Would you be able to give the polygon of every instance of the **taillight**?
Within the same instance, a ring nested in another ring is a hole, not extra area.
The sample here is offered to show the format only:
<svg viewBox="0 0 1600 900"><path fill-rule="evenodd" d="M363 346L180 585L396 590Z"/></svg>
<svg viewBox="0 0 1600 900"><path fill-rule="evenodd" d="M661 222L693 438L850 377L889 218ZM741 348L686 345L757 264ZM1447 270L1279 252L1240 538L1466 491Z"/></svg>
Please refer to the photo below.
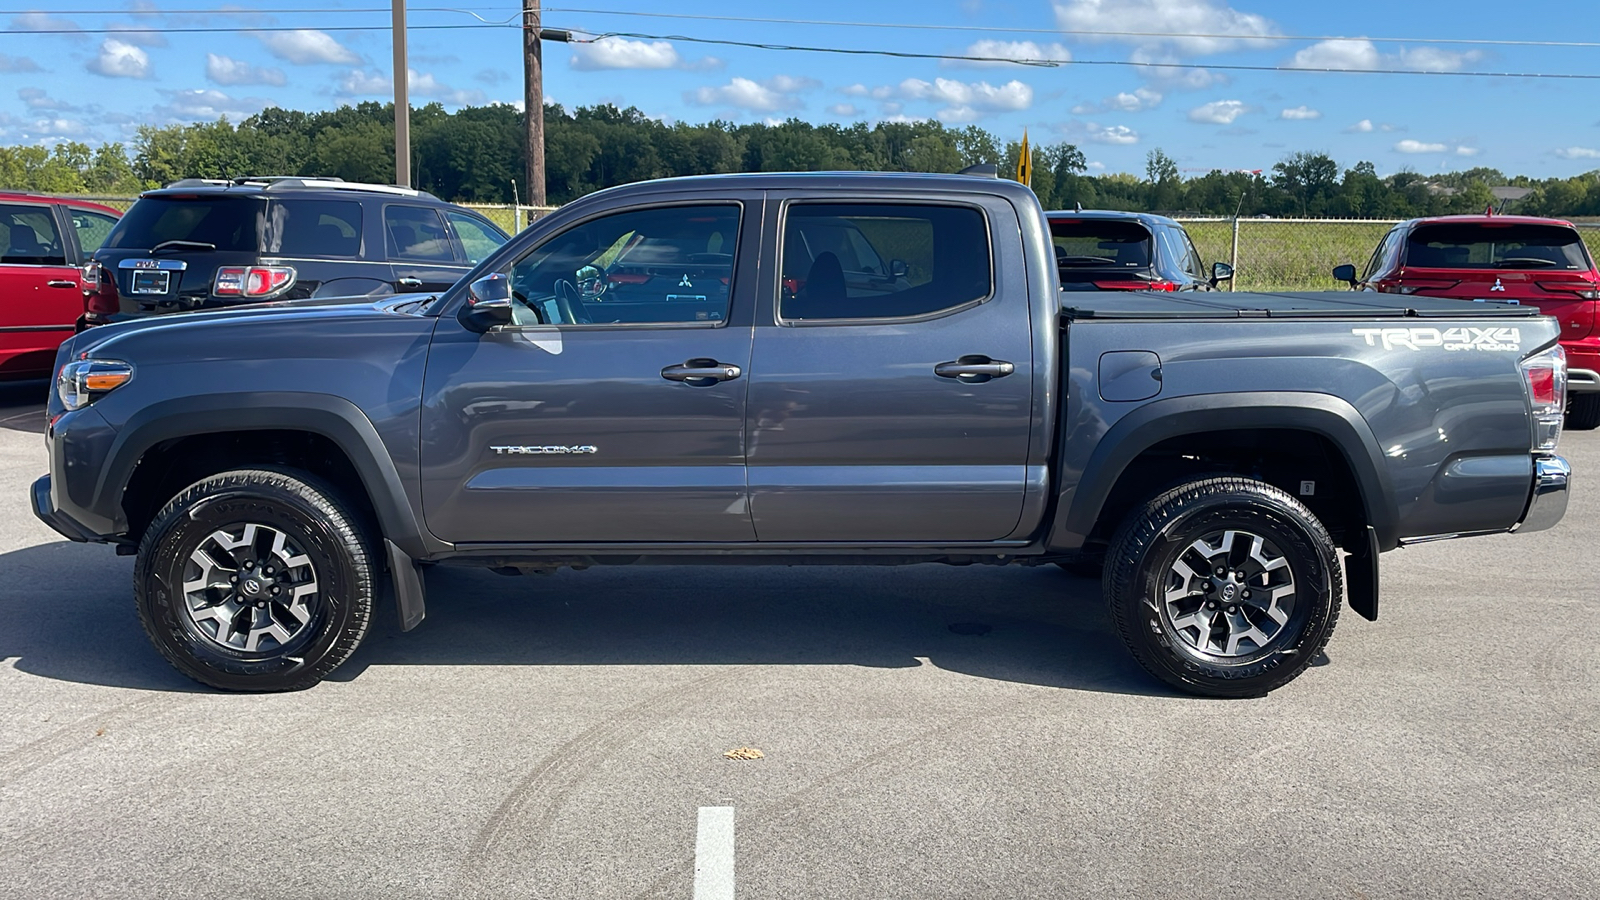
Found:
<svg viewBox="0 0 1600 900"><path fill-rule="evenodd" d="M99 287L101 267L97 262L89 262L83 266L80 279L83 290L87 293L96 291Z"/></svg>
<svg viewBox="0 0 1600 900"><path fill-rule="evenodd" d="M1101 290L1158 291L1175 291L1177 287L1176 283L1165 281L1126 280L1096 280L1092 282Z"/></svg>
<svg viewBox="0 0 1600 900"><path fill-rule="evenodd" d="M120 312L120 301L114 277L98 263L90 263L85 268L85 283L87 295L86 311L108 315ZM95 274L91 278L88 273L92 270ZM88 287L92 282L93 288Z"/></svg>
<svg viewBox="0 0 1600 900"><path fill-rule="evenodd" d="M1542 281L1538 283L1540 287L1547 291L1559 293L1569 293L1583 299L1600 299L1600 288L1592 283L1583 281L1567 282L1554 282Z"/></svg>
<svg viewBox="0 0 1600 900"><path fill-rule="evenodd" d="M265 299L285 292L295 283L296 273L293 267L265 266L221 267L216 272L212 293L219 297L241 297L253 299Z"/></svg>
<svg viewBox="0 0 1600 900"><path fill-rule="evenodd" d="M1522 361L1521 367L1530 397L1534 427L1533 451L1550 451L1555 449L1561 433L1566 394L1567 369L1565 351L1558 345L1533 355Z"/></svg>

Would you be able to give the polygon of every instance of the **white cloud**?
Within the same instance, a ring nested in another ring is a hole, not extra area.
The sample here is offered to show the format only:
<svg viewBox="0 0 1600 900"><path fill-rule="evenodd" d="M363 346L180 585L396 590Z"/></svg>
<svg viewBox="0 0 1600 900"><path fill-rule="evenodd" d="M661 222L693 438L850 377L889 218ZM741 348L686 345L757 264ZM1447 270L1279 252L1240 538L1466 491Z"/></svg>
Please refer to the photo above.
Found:
<svg viewBox="0 0 1600 900"><path fill-rule="evenodd" d="M1088 140L1095 143L1114 145L1129 145L1138 143L1139 139L1137 132L1126 126L1119 125L1102 127L1095 123L1090 122L1085 125Z"/></svg>
<svg viewBox="0 0 1600 900"><path fill-rule="evenodd" d="M148 54L141 48L113 38L108 38L102 42L98 55L86 64L88 71L108 77L142 79L151 77L151 69Z"/></svg>
<svg viewBox="0 0 1600 900"><path fill-rule="evenodd" d="M1456 147L1454 151L1456 155L1468 157L1479 155L1480 148L1462 145Z"/></svg>
<svg viewBox="0 0 1600 900"><path fill-rule="evenodd" d="M1373 131L1375 126L1370 119L1364 119L1344 129L1345 133L1368 133Z"/></svg>
<svg viewBox="0 0 1600 900"><path fill-rule="evenodd" d="M1090 171L1102 172L1107 168L1103 162L1095 161L1090 161L1085 164L1086 169Z"/></svg>
<svg viewBox="0 0 1600 900"><path fill-rule="evenodd" d="M1436 72L1457 71L1467 64L1482 59L1482 52L1476 50L1459 52L1427 47L1403 49L1393 53L1382 53L1372 41L1363 38L1325 40L1300 50L1290 60L1291 65L1302 68L1370 70L1402 68Z"/></svg>
<svg viewBox="0 0 1600 900"><path fill-rule="evenodd" d="M1448 145L1441 143L1428 143L1410 139L1406 139L1395 144L1393 149L1398 152L1409 154L1438 153L1448 152Z"/></svg>
<svg viewBox="0 0 1600 900"><path fill-rule="evenodd" d="M1286 108L1281 111L1280 118L1287 120L1313 120L1322 118L1322 113L1305 105L1292 108Z"/></svg>
<svg viewBox="0 0 1600 900"><path fill-rule="evenodd" d="M165 90L160 92L168 97L169 103L155 107L156 114L164 118L177 121L209 121L225 116L236 119L247 117L266 107L269 102L261 98L236 98L215 89L191 89L171 91Z"/></svg>
<svg viewBox="0 0 1600 900"><path fill-rule="evenodd" d="M4 54L0 54L0 73L28 73L42 71L40 66L32 59L28 57L14 57Z"/></svg>
<svg viewBox="0 0 1600 900"><path fill-rule="evenodd" d="M327 64L351 65L361 63L361 57L324 32L307 28L293 31L261 33L257 36L272 55L296 65Z"/></svg>
<svg viewBox="0 0 1600 900"><path fill-rule="evenodd" d="M482 91L474 90L459 90L438 81L432 74L409 69L407 86L410 97L438 100L448 105L464 106L482 104L486 98ZM355 69L347 72L338 80L335 90L336 95L352 97L393 95L394 86L391 78L380 71Z"/></svg>
<svg viewBox="0 0 1600 900"><path fill-rule="evenodd" d="M618 37L609 37L591 43L574 45L569 64L573 69L587 71L622 69L678 69L701 70L720 68L723 62L713 56L690 62L684 59L670 42L637 40Z"/></svg>
<svg viewBox="0 0 1600 900"><path fill-rule="evenodd" d="M1181 56L1199 56L1270 45L1260 37L1278 33L1274 23L1262 16L1203 0L1054 0L1057 24L1063 31L1122 31L1161 32L1159 37L1074 35L1085 41L1115 41L1147 48L1165 48ZM1221 35L1217 37L1197 37L1193 35Z"/></svg>
<svg viewBox="0 0 1600 900"><path fill-rule="evenodd" d="M19 14L12 17L11 26L13 30L22 31L77 31L81 29L75 22L43 12L34 11Z"/></svg>
<svg viewBox="0 0 1600 900"><path fill-rule="evenodd" d="M1029 60L1070 61L1072 57L1069 49L1060 43L1041 45L1031 41L1006 41L987 39L974 42L963 51L962 55L1003 60ZM989 67L1014 65L1007 62L966 60L952 60L944 63L951 66L972 67Z"/></svg>
<svg viewBox="0 0 1600 900"><path fill-rule="evenodd" d="M1557 157L1570 160L1589 159L1600 159L1600 149L1595 149L1577 146L1558 148L1553 152Z"/></svg>
<svg viewBox="0 0 1600 900"><path fill-rule="evenodd" d="M55 138L74 138L86 136L90 130L86 124L78 120L63 118L48 118L36 120L33 124L33 130L37 133Z"/></svg>
<svg viewBox="0 0 1600 900"><path fill-rule="evenodd" d="M828 107L827 112L834 116L846 118L853 117L858 115L862 112L854 104L846 103L838 103Z"/></svg>
<svg viewBox="0 0 1600 900"><path fill-rule="evenodd" d="M1230 125L1240 116L1248 112L1250 108L1240 100L1222 100L1204 104L1189 111L1188 120L1195 122L1209 124Z"/></svg>
<svg viewBox="0 0 1600 900"><path fill-rule="evenodd" d="M684 94L685 102L703 106L724 106L752 112L773 112L798 108L804 105L797 93L821 86L813 79L779 75L760 83L744 77L733 77L727 85L702 87Z"/></svg>
<svg viewBox="0 0 1600 900"><path fill-rule="evenodd" d="M155 24L150 22L142 23L108 23L106 27L118 35L119 39L127 43L148 47L166 47L168 42L164 34L158 31L149 31Z"/></svg>
<svg viewBox="0 0 1600 900"><path fill-rule="evenodd" d="M256 67L244 61L213 53L207 53L205 69L206 77L213 82L222 85L243 85L260 84L278 86L286 85L287 79L283 70L273 67Z"/></svg>
<svg viewBox="0 0 1600 900"><path fill-rule="evenodd" d="M49 96L45 90L37 88L28 87L17 90L17 95L30 110L41 111L75 111L79 108L67 102Z"/></svg>
<svg viewBox="0 0 1600 900"><path fill-rule="evenodd" d="M935 116L945 122L969 122L991 113L1029 109L1032 105L1033 93L1031 86L1015 80L996 86L982 81L969 83L951 79L938 78L931 82L911 78L902 81L896 90L896 95L903 99L925 101L942 104Z"/></svg>
<svg viewBox="0 0 1600 900"><path fill-rule="evenodd" d="M1097 103L1081 103L1070 110L1077 115L1085 115L1097 112L1137 112L1152 109L1158 106L1163 98L1163 94L1148 88L1140 87L1131 92L1120 92Z"/></svg>

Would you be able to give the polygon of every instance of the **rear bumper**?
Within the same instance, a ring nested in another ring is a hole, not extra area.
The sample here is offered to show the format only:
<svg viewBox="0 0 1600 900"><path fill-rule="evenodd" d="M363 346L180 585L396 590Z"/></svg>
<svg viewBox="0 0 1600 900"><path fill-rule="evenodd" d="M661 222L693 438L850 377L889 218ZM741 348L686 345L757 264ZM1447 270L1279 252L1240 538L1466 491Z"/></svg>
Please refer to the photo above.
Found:
<svg viewBox="0 0 1600 900"><path fill-rule="evenodd" d="M1583 393L1600 392L1600 372L1587 369L1568 369L1567 391L1574 393Z"/></svg>
<svg viewBox="0 0 1600 900"><path fill-rule="evenodd" d="M34 515L55 531L70 540L77 542L99 541L98 537L94 535L55 506L51 490L52 479L50 475L44 475L33 482L30 492L31 503Z"/></svg>
<svg viewBox="0 0 1600 900"><path fill-rule="evenodd" d="M1550 528L1560 521L1567 508L1572 469L1565 459L1557 456L1537 456L1535 460L1535 470L1531 496L1528 507L1515 530L1519 533L1539 531Z"/></svg>

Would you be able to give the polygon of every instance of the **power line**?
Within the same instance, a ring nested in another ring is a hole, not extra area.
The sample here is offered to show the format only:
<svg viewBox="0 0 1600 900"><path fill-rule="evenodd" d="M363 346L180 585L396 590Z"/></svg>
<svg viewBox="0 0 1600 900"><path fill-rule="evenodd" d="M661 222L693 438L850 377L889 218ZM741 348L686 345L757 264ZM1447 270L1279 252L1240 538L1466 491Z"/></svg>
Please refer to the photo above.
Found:
<svg viewBox="0 0 1600 900"><path fill-rule="evenodd" d="M1101 30L924 24L793 19L575 8L551 7L546 12L553 12L744 23L867 28L1020 34L1065 35L1088 37L1133 37L1175 39L1192 38L1210 39L1325 42L1330 41L1365 41L1377 43L1458 44L1465 45L1600 48L1600 42L1538 41L1499 39L1378 37L1323 35L1247 35L1223 33Z"/></svg>
<svg viewBox="0 0 1600 900"><path fill-rule="evenodd" d="M665 35L628 32L610 32L599 34L573 29L574 34L594 34L587 43L614 37L644 40L663 40L769 50L826 53L842 55L1000 63L1042 67L1080 66L1111 66L1153 69L1210 69L1230 71L1293 72L1332 74L1405 75L1573 80L1600 80L1600 74L1568 73L1500 72L1385 68L1381 69L1198 63L1170 63L1124 60L1073 60L1030 59L994 56L844 48L750 42L727 39L700 38L683 35Z"/></svg>
<svg viewBox="0 0 1600 900"><path fill-rule="evenodd" d="M1321 42L1332 41L1490 46L1554 47L1590 49L1600 48L1600 42L1519 40L1505 39L1256 34L1205 32L1135 31L848 21L735 16L582 8L550 7L546 12L741 23L1012 34L1067 35L1090 38L1103 37L1125 37L1167 39L1220 39L1246 41L1294 41ZM391 7L311 8L253 8L226 7L210 9L130 9L0 10L0 15L20 15L45 12L50 15L161 16L204 15L333 14L362 14L391 13ZM477 12L503 12L503 7L410 7L409 12L465 13L488 23ZM520 11L500 21L510 24L521 16Z"/></svg>

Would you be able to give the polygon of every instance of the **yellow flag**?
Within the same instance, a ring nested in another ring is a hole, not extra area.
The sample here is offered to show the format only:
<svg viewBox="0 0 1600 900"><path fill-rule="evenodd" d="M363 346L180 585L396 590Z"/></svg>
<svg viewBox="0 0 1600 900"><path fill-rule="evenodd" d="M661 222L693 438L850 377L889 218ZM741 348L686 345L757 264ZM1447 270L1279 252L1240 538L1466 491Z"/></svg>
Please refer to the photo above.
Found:
<svg viewBox="0 0 1600 900"><path fill-rule="evenodd" d="M1031 187L1031 153L1026 130L1021 144L1016 175L1016 181Z"/></svg>

